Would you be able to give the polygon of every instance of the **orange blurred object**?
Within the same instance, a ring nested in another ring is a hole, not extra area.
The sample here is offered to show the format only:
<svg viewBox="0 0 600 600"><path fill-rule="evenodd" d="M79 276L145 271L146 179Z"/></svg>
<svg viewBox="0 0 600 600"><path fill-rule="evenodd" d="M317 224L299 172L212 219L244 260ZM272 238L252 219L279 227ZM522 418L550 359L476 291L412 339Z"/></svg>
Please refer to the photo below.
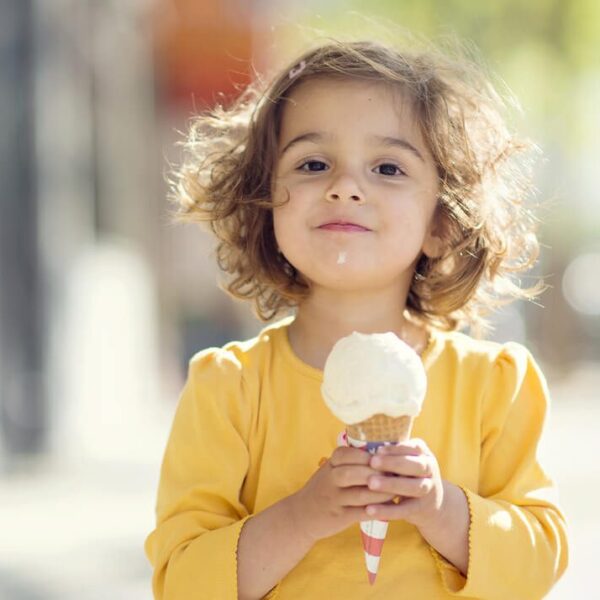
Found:
<svg viewBox="0 0 600 600"><path fill-rule="evenodd" d="M201 109L215 104L222 92L229 101L238 95L240 90L251 81L251 64L253 44L253 24L255 17L252 0L157 0L154 22L155 58L158 85L165 101L170 104L186 105L190 108Z"/></svg>

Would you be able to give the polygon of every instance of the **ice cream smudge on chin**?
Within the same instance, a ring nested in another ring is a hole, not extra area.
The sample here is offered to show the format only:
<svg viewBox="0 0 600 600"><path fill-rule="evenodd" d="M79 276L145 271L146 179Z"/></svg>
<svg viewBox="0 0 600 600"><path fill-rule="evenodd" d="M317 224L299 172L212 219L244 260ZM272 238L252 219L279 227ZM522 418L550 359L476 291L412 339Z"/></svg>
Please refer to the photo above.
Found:
<svg viewBox="0 0 600 600"><path fill-rule="evenodd" d="M346 262L347 253L342 251L342 252L339 253L337 261L337 264L345 264Z"/></svg>

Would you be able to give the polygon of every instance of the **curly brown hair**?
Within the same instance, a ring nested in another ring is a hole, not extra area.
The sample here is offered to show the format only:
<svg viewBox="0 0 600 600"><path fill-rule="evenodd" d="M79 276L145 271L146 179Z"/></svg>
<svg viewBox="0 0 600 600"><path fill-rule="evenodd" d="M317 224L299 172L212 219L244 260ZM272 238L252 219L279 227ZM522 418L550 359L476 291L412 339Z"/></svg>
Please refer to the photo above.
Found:
<svg viewBox="0 0 600 600"><path fill-rule="evenodd" d="M286 100L299 84L315 77L334 77L390 84L399 88L409 98L437 168L440 183L438 204L446 250L439 258L420 256L405 306L411 318L448 331L466 325L479 328L486 326L485 314L514 298L532 299L543 290L542 282L526 289L514 276L530 268L537 259L539 247L535 232L536 221L525 202L531 191L531 158L537 149L531 142L516 137L508 128L508 103L493 87L490 76L475 60L432 49L407 53L375 41L326 41L289 64L269 84L257 79L227 108L221 105L193 118L185 146L183 163L174 173L171 196L178 208L176 219L208 223L218 240L217 258L220 268L231 276L224 288L234 297L253 300L256 314L265 321L300 303L309 293L308 283L278 251L273 228L271 188L276 161L282 113Z"/></svg>

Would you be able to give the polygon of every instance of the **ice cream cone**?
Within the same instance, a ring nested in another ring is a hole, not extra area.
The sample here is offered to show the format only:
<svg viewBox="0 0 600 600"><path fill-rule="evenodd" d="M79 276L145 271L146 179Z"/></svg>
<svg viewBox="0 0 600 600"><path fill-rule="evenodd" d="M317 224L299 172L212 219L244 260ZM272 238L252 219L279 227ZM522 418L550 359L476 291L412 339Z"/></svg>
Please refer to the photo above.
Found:
<svg viewBox="0 0 600 600"><path fill-rule="evenodd" d="M349 445L365 449L371 453L375 452L378 447L387 443L395 443L409 439L414 417L408 416L392 417L382 414L376 414L370 418L356 424L346 426L347 441ZM388 522L374 520L360 522L361 537L369 582L373 586L378 571L383 545L387 532Z"/></svg>
<svg viewBox="0 0 600 600"><path fill-rule="evenodd" d="M338 420L347 425L342 443L374 453L380 445L402 442L410 437L413 419L419 415L426 394L427 378L422 360L412 347L399 338L394 332L363 334L355 331L351 335L338 339L326 360L321 389L324 401ZM369 581L373 585L378 569L380 556L388 525L385 521L372 520L361 522L360 527Z"/></svg>
<svg viewBox="0 0 600 600"><path fill-rule="evenodd" d="M413 417L404 415L397 417L391 417L384 414L377 414L356 424L346 425L347 435L355 440L365 442L383 442L394 443L408 439L412 428Z"/></svg>

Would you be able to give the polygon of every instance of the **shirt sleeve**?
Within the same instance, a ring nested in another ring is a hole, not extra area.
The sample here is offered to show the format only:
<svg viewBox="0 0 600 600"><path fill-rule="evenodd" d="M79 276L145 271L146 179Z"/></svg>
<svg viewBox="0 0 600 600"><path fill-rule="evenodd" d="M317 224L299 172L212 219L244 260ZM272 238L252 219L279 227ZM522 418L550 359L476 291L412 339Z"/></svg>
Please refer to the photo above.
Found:
<svg viewBox="0 0 600 600"><path fill-rule="evenodd" d="M179 600L185 598L237 598L237 544L242 527L249 515L240 498L241 489L249 466L248 438L252 411L244 397L241 365L233 353L218 349L210 349L195 356L190 362L187 380L179 400L163 460L158 491L156 528L147 538L145 546L146 553L154 568L153 590L156 600Z"/></svg>
<svg viewBox="0 0 600 600"><path fill-rule="evenodd" d="M565 519L558 505L556 488L539 463L537 453L549 402L548 390L543 375L527 350L519 344L511 343L505 345L493 364L482 407L482 436L479 490L462 489L467 498L470 515L468 572L466 578L452 565L432 549L446 588L452 595L489 600L533 600L543 598L568 566L568 549Z"/></svg>

